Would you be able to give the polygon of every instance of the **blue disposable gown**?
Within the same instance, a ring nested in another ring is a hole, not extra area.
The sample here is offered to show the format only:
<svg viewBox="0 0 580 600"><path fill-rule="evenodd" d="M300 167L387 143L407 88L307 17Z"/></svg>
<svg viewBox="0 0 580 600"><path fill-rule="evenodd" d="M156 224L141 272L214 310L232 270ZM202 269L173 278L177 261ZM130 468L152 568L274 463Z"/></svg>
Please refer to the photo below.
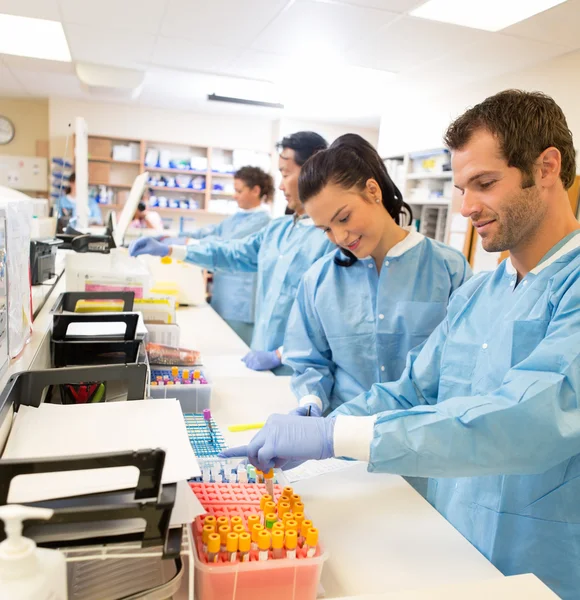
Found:
<svg viewBox="0 0 580 600"><path fill-rule="evenodd" d="M377 415L370 443L369 470L402 474L437 477L429 483L429 500L455 527L506 575L533 572L563 598L579 598L580 590L580 240L578 234L524 277L516 287L516 275L508 259L493 272L472 278L452 296L446 318L423 345L409 354L405 371L397 382L376 385L367 393L341 406L335 414Z"/></svg>
<svg viewBox="0 0 580 600"><path fill-rule="evenodd" d="M213 281L211 305L223 319L240 321L246 323L253 323L254 321L257 274L248 272L240 272L230 273L218 270L214 273ZM218 224L202 228L183 234L187 237L203 241L240 239L263 229L270 221L270 215L262 209L252 211L239 211Z"/></svg>
<svg viewBox="0 0 580 600"><path fill-rule="evenodd" d="M209 270L217 271L257 273L258 279L256 298L256 317L251 347L255 350L274 350L282 346L289 314L301 277L313 263L335 247L321 230L315 228L310 219L302 218L295 222L293 216L286 216L271 221L266 228L242 240L233 240L228 242L212 241L198 245L188 245L186 260Z"/></svg>
<svg viewBox="0 0 580 600"><path fill-rule="evenodd" d="M373 383L393 381L402 376L408 351L423 342L443 319L451 293L470 277L471 271L463 255L453 249L413 231L387 253L379 275L373 258L360 260L350 267L339 266L334 261L335 252L325 256L312 266L303 278L290 316L284 343L284 362L294 369L291 386L298 400L311 393L321 399L324 411L332 409L370 389Z"/></svg>

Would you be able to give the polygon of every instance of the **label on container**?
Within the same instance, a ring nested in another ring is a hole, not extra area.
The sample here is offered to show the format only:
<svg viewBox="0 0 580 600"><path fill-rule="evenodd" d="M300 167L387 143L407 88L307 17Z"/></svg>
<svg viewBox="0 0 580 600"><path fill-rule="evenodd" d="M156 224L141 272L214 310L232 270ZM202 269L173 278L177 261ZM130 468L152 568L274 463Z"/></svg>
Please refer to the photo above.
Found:
<svg viewBox="0 0 580 600"><path fill-rule="evenodd" d="M237 562L237 554L234 552L232 552L230 558L230 562L233 563Z"/></svg>
<svg viewBox="0 0 580 600"><path fill-rule="evenodd" d="M259 551L258 558L259 556L259 561L267 561L269 557L269 552L267 551Z"/></svg>
<svg viewBox="0 0 580 600"><path fill-rule="evenodd" d="M292 550L287 550L286 554L286 558L291 559L296 559L296 550L294 549Z"/></svg>
<svg viewBox="0 0 580 600"><path fill-rule="evenodd" d="M247 552L242 555L242 562L250 562L250 556L249 552Z"/></svg>
<svg viewBox="0 0 580 600"><path fill-rule="evenodd" d="M314 557L316 552L316 548L315 547L313 548L309 548L307 551L307 556L308 558L312 558Z"/></svg>

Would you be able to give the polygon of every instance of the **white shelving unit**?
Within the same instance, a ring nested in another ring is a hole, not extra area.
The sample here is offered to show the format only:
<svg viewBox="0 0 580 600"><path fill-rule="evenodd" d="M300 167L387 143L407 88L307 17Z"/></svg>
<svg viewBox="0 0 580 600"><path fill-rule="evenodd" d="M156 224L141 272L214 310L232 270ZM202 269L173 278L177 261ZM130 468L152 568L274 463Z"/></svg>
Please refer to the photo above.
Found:
<svg viewBox="0 0 580 600"><path fill-rule="evenodd" d="M461 251L465 250L463 245L464 237L453 235L451 230L452 218L452 193L453 187L449 153L444 149L434 149L395 156L384 159L389 174L401 191L404 199L412 208L415 227L422 234L445 243L449 243ZM452 223L458 223L456 218Z"/></svg>

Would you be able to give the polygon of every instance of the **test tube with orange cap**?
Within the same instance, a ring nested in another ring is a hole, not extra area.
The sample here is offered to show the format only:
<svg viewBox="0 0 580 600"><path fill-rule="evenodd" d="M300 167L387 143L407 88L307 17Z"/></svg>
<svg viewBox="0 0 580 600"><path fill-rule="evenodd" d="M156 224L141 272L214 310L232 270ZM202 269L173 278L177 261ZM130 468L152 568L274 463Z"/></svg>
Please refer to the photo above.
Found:
<svg viewBox="0 0 580 600"><path fill-rule="evenodd" d="M291 559L296 559L297 539L297 531L291 530L285 532L285 538L286 558Z"/></svg>
<svg viewBox="0 0 580 600"><path fill-rule="evenodd" d="M271 542L271 537L269 532L264 530L260 530L258 534L257 545L258 543L258 557L259 561L267 561L269 558L269 553Z"/></svg>
<svg viewBox="0 0 580 600"><path fill-rule="evenodd" d="M272 513L276 514L277 513L276 506L274 502L266 502L264 505L264 511L263 509L264 514L268 514Z"/></svg>
<svg viewBox="0 0 580 600"><path fill-rule="evenodd" d="M273 554L273 559L280 559L284 557L284 532L277 530L272 532L271 539Z"/></svg>
<svg viewBox="0 0 580 600"><path fill-rule="evenodd" d="M293 508L292 507L293 512L304 512L304 508L305 508L303 503L298 501L294 503Z"/></svg>
<svg viewBox="0 0 580 600"><path fill-rule="evenodd" d="M247 517L248 530L251 535L254 527L256 524L260 524L260 516L257 514L252 514Z"/></svg>
<svg viewBox="0 0 580 600"><path fill-rule="evenodd" d="M249 562L250 558L251 539L251 535L248 533L240 533L238 539L238 545L240 557L240 562Z"/></svg>
<svg viewBox="0 0 580 600"><path fill-rule="evenodd" d="M298 531L300 531L302 523L303 522L305 518L304 513L300 512L297 512L293 513L293 518L297 523L298 527Z"/></svg>
<svg viewBox="0 0 580 600"><path fill-rule="evenodd" d="M293 494L291 497L291 505L293 510L294 510L294 506L296 503L297 502L302 502L301 496L298 494Z"/></svg>
<svg viewBox="0 0 580 600"><path fill-rule="evenodd" d="M230 526L229 519L227 516L221 516L217 518L216 523L216 531L220 532L219 531L219 528L223 526Z"/></svg>
<svg viewBox="0 0 580 600"><path fill-rule="evenodd" d="M231 532L227 534L226 546L228 561L232 563L237 562L237 557L239 538L238 534Z"/></svg>
<svg viewBox="0 0 580 600"><path fill-rule="evenodd" d="M282 494L287 496L287 497L291 498L294 493L293 488L289 486L287 486L283 488Z"/></svg>
<svg viewBox="0 0 580 600"><path fill-rule="evenodd" d="M225 552L226 550L227 537L230 532L230 529L229 525L222 525L222 526L218 528L218 533L220 537L221 542L221 546L220 548L221 552Z"/></svg>
<svg viewBox="0 0 580 600"><path fill-rule="evenodd" d="M232 531L233 529L236 525L243 525L243 519L241 516L235 515L236 516L232 516L230 520L231 527Z"/></svg>
<svg viewBox="0 0 580 600"><path fill-rule="evenodd" d="M220 535L213 533L208 535L207 554L207 558L209 563L216 563L218 560L220 548Z"/></svg>
<svg viewBox="0 0 580 600"><path fill-rule="evenodd" d="M294 520L294 516L293 513L289 512L287 513L285 513L282 520L283 520L284 527L286 530L286 525L289 520Z"/></svg>
<svg viewBox="0 0 580 600"><path fill-rule="evenodd" d="M264 477L266 490L270 496L274 497L274 473L273 469L268 470L270 471L264 473Z"/></svg>
<svg viewBox="0 0 580 600"><path fill-rule="evenodd" d="M278 499L278 505L280 505L282 503L288 503L290 506L291 502L291 496L287 496L284 492Z"/></svg>
<svg viewBox="0 0 580 600"><path fill-rule="evenodd" d="M232 530L233 533L237 533L238 535L246 532L244 525L242 525L238 524L233 527Z"/></svg>
<svg viewBox="0 0 580 600"><path fill-rule="evenodd" d="M271 502L273 502L273 497L269 494L265 494L260 497L260 510L264 511L264 507L266 503Z"/></svg>
<svg viewBox="0 0 580 600"><path fill-rule="evenodd" d="M264 524L266 528L266 529L271 530L274 524L275 523L276 523L278 519L276 513L267 513L264 518L265 520Z"/></svg>
<svg viewBox="0 0 580 600"><path fill-rule="evenodd" d="M309 528L306 534L306 543L305 541L306 554L309 559L315 556L318 542L318 530L315 528Z"/></svg>
<svg viewBox="0 0 580 600"><path fill-rule="evenodd" d="M217 528L217 520L215 516L213 515L208 515L204 518L203 522L203 526L212 526L214 530L214 532Z"/></svg>
<svg viewBox="0 0 580 600"><path fill-rule="evenodd" d="M283 518L285 514L289 513L291 512L291 508L290 503L286 502L282 502L278 504L278 514L280 518Z"/></svg>
<svg viewBox="0 0 580 600"><path fill-rule="evenodd" d="M258 544L259 534L265 530L264 525L258 523L254 525L251 535L252 539L251 548L253 551L258 550Z"/></svg>
<svg viewBox="0 0 580 600"><path fill-rule="evenodd" d="M207 547L209 536L210 535L215 532L214 528L210 525L204 525L203 529L202 530L202 550L204 554L207 552Z"/></svg>
<svg viewBox="0 0 580 600"><path fill-rule="evenodd" d="M283 523L280 521L278 521L274 523L272 527L272 532L276 531L276 530L284 532L285 528Z"/></svg>
<svg viewBox="0 0 580 600"><path fill-rule="evenodd" d="M293 530L298 532L298 524L294 519L290 519L286 521L285 526L285 530Z"/></svg>
<svg viewBox="0 0 580 600"><path fill-rule="evenodd" d="M301 547L304 542L307 533L309 529L313 527L313 524L311 520L303 520L303 521L300 528L299 543Z"/></svg>

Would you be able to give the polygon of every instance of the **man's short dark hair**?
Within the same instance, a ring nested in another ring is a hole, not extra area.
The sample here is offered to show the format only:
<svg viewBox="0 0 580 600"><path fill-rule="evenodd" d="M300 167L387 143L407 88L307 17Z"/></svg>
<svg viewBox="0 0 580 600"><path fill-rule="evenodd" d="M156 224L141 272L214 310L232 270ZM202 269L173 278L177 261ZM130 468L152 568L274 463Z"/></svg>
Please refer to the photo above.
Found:
<svg viewBox="0 0 580 600"><path fill-rule="evenodd" d="M325 139L317 133L310 131L301 131L285 137L277 145L277 150L290 149L294 150L294 160L298 166L302 166L306 161L318 151L326 149L328 145Z"/></svg>
<svg viewBox="0 0 580 600"><path fill-rule="evenodd" d="M140 212L146 211L146 204L140 201L137 207L138 211L142 211Z"/></svg>
<svg viewBox="0 0 580 600"><path fill-rule="evenodd" d="M452 150L461 150L469 141L474 133L479 130L486 130L497 137L502 154L509 166L518 168L523 176L522 187L531 187L533 183L533 171L534 165L540 154L550 147L556 147L561 153L561 168L560 177L565 189L569 189L574 182L576 173L575 153L572 135L562 110L552 98L540 92L528 92L513 89L500 92L468 110L454 121L449 127L444 138L446 146Z"/></svg>

